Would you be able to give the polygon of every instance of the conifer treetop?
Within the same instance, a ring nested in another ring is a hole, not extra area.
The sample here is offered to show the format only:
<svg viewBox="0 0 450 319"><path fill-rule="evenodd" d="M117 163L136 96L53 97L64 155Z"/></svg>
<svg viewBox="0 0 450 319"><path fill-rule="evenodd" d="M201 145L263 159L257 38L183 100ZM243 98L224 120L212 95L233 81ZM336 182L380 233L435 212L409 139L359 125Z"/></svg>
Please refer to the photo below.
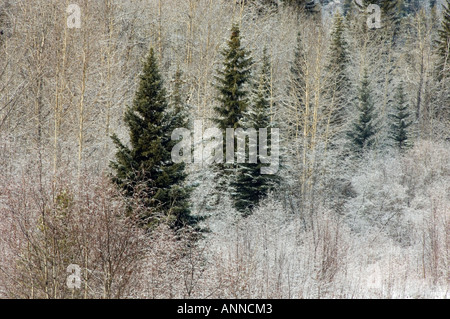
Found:
<svg viewBox="0 0 450 319"><path fill-rule="evenodd" d="M251 74L251 67L254 63L249 51L242 46L239 25L233 24L231 31L231 37L227 43L227 47L221 52L224 58L223 69L218 70L216 78L218 82L217 89L219 92L218 100L220 104L214 108L218 115L216 122L222 130L229 128L237 128L242 115L246 111L248 104L248 91L246 85L249 83Z"/></svg>

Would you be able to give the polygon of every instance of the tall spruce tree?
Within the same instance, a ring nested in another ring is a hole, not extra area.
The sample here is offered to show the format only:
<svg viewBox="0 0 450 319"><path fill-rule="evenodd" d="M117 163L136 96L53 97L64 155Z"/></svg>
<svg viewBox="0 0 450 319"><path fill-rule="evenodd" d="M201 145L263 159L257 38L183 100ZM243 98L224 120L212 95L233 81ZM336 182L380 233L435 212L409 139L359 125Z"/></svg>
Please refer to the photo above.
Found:
<svg viewBox="0 0 450 319"><path fill-rule="evenodd" d="M216 86L218 93L217 99L219 103L214 109L217 115L214 121L225 137L227 128L234 129L239 127L241 120L249 105L249 90L251 79L251 68L253 64L253 60L249 52L242 46L239 25L233 24L231 31L231 35L226 47L221 53L224 59L223 68L217 71L218 75L215 77L218 84ZM220 202L224 194L228 194L230 184L235 177L236 165L227 163L223 164L218 164L214 167L216 187L215 194L215 205ZM224 146L223 154L226 154L226 142ZM234 145L236 152L236 138Z"/></svg>
<svg viewBox="0 0 450 319"><path fill-rule="evenodd" d="M130 139L130 146L123 144L116 135L111 136L117 148L116 159L110 165L114 172L112 179L117 186L124 190L125 194L131 197L138 196L147 209L147 214L140 216L143 220L143 226L151 227L158 223L160 218L166 218L174 228L178 228L188 225L196 225L196 219L190 215L189 202L190 189L184 186L186 176L184 164L174 164L171 159L171 129L175 126L182 125L182 119L173 118L173 113L168 110L168 104L166 98L166 91L163 85L163 81L159 72L156 58L153 49L151 49L141 75L139 87L136 93L132 106L127 109L124 119L129 131Z"/></svg>
<svg viewBox="0 0 450 319"><path fill-rule="evenodd" d="M443 16L442 20L441 27L438 31L438 38L436 41L438 59L437 70L437 77L438 81L442 81L444 79L449 77L450 73L450 0L447 0L444 6L443 11Z"/></svg>
<svg viewBox="0 0 450 319"><path fill-rule="evenodd" d="M403 150L409 146L409 135L408 128L413 124L410 120L409 106L407 103L406 98L402 82L398 87L395 97L395 102L394 113L390 115L392 120L391 129L391 136L396 146L401 150Z"/></svg>
<svg viewBox="0 0 450 319"><path fill-rule="evenodd" d="M345 114L345 108L347 104L347 99L350 83L347 72L348 62L349 64L348 45L345 39L345 27L344 20L341 14L337 12L334 18L334 23L331 35L331 44L328 65L328 70L333 72L331 92L332 97L331 98L335 107L329 112L330 124L333 125L343 125Z"/></svg>
<svg viewBox="0 0 450 319"><path fill-rule="evenodd" d="M224 131L228 128L237 128L240 120L247 109L249 102L248 97L249 93L247 87L251 78L251 67L254 60L250 57L250 53L242 46L239 25L233 24L231 31L231 36L226 48L221 52L224 59L223 69L218 71L216 78L218 82L217 89L219 94L218 97L219 105L214 108L218 116L215 121L219 128Z"/></svg>
<svg viewBox="0 0 450 319"><path fill-rule="evenodd" d="M358 153L367 149L369 149L373 146L377 132L375 109L372 99L372 95L369 78L367 70L365 70L359 91L356 108L358 112L358 116L350 131L347 134L352 144L354 150Z"/></svg>
<svg viewBox="0 0 450 319"><path fill-rule="evenodd" d="M265 175L261 174L261 168L267 164L261 163L259 155L256 155L258 163L253 164L249 163L240 164L237 170L237 174L236 178L231 184L234 190L232 197L233 197L235 208L245 216L249 215L251 211L269 192L279 181L278 175ZM268 145L270 145L270 129L272 126L270 104L271 92L270 78L271 74L271 61L266 49L264 49L263 59L258 84L254 91L254 99L251 106L247 111L241 121L242 127L255 129L257 134L257 140L259 140L259 128L268 128ZM249 156L246 157L248 163Z"/></svg>

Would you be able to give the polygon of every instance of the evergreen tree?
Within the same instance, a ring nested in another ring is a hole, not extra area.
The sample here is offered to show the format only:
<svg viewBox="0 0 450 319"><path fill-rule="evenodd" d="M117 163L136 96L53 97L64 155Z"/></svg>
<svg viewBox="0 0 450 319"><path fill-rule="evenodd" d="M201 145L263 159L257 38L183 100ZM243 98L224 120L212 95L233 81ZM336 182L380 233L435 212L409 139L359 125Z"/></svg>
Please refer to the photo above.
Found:
<svg viewBox="0 0 450 319"><path fill-rule="evenodd" d="M182 96L183 96L182 91L183 81L182 76L183 78L183 73L180 69L179 67L178 67L173 80L173 91L171 95L172 104L174 110L180 112L178 113L183 113L185 108ZM188 122L185 119L184 122Z"/></svg>
<svg viewBox="0 0 450 319"><path fill-rule="evenodd" d="M377 131L375 122L376 118L374 113L375 111L372 99L372 93L370 87L369 77L366 69L359 90L358 101L356 107L359 114L357 119L348 135L349 138L352 143L353 147L356 152L360 152L373 146Z"/></svg>
<svg viewBox="0 0 450 319"><path fill-rule="evenodd" d="M254 164L249 163L241 164L238 167L236 180L230 183L234 190L233 197L235 208L246 216L250 214L252 208L256 206L261 199L267 196L268 192L274 187L279 180L277 175L261 175L261 168L267 164L261 164L259 155L257 155L258 163ZM268 145L270 145L270 129L272 126L271 121L270 102L271 92L270 83L271 65L270 58L267 54L267 50L265 48L263 57L263 61L258 85L254 92L255 97L251 108L246 112L242 121L242 127L255 129L257 133L257 140L259 140L259 128L268 128Z"/></svg>
<svg viewBox="0 0 450 319"><path fill-rule="evenodd" d="M166 131L171 132L177 128L187 128L189 125L189 116L186 104L183 100L183 72L178 68L175 74L173 81L173 88L170 97L169 109L169 113L167 117L168 121L167 123L168 127ZM167 149L172 149L172 146L168 146ZM171 143L177 143L175 142L168 142ZM170 135L169 138L170 141Z"/></svg>
<svg viewBox="0 0 450 319"><path fill-rule="evenodd" d="M301 34L300 31L297 35L297 44L294 53L294 58L291 64L290 71L290 78L288 86L288 94L296 100L300 107L304 107L305 101L304 97L306 88L306 81L305 77L306 65L306 56Z"/></svg>
<svg viewBox="0 0 450 319"><path fill-rule="evenodd" d="M404 91L403 84L399 84L395 97L395 105L394 112L391 116L393 122L391 126L391 137L394 141L396 146L401 150L405 149L408 145L409 139L408 140L409 135L408 130L409 126L413 123L409 121L410 114L409 111L409 106L406 101L406 97Z"/></svg>
<svg viewBox="0 0 450 319"><path fill-rule="evenodd" d="M196 223L196 219L190 215L188 199L191 190L183 185L186 177L184 164L174 164L171 159L171 129L175 126L181 125L181 119L172 120L166 99L166 91L163 86L163 82L159 72L153 48L151 49L140 79L140 83L134 99L132 107L127 109L124 119L129 131L130 139L130 148L122 143L116 135L111 136L117 148L116 161L112 161L110 165L114 172L112 179L117 186L124 190L125 194L131 197L137 196L148 209L148 214L142 217L144 226L151 227L157 223L160 217L167 218L174 228L178 228Z"/></svg>
<svg viewBox="0 0 450 319"><path fill-rule="evenodd" d="M248 106L248 93L247 86L250 81L251 69L253 62L249 52L241 44L240 30L238 24L233 24L231 31L231 37L226 48L221 52L224 59L224 68L218 71L216 78L218 82L217 88L219 92L218 100L221 104L214 108L218 116L215 120L221 130L225 131L228 128L237 128L239 122Z"/></svg>
<svg viewBox="0 0 450 319"><path fill-rule="evenodd" d="M271 58L267 51L267 47L264 47L263 52L262 64L261 69L260 79L258 88L258 92L261 93L261 82L262 84L262 93L261 95L266 99L269 106L270 108L270 102L272 98L271 90L272 88L271 82L272 72L272 67Z"/></svg>
<svg viewBox="0 0 450 319"><path fill-rule="evenodd" d="M348 51L348 45L344 36L345 27L343 17L338 11L334 18L334 24L331 36L331 40L330 55L328 65L328 69L333 72L333 86L331 88L335 107L330 115L330 125L340 125L343 123L345 114L345 107L347 103L347 99L350 82L347 73L347 67L349 62Z"/></svg>
<svg viewBox="0 0 450 319"><path fill-rule="evenodd" d="M437 73L437 77L438 81L442 81L443 79L448 77L450 73L450 0L447 0L446 5L444 5L443 16L441 27L438 31L438 38L436 41L437 50L438 58Z"/></svg>
<svg viewBox="0 0 450 319"><path fill-rule="evenodd" d="M307 108L306 103L307 80L305 75L307 71L307 58L304 45L302 38L302 34L298 31L297 38L297 44L294 51L294 57L291 63L290 70L290 75L287 87L287 94L290 100L288 104L289 108L292 112L291 115L286 118L287 124L282 126L287 130L283 135L285 138L292 141L299 142L299 136L301 135L304 128L305 121L301 120L300 118ZM288 151L294 152L294 148Z"/></svg>
<svg viewBox="0 0 450 319"><path fill-rule="evenodd" d="M231 128L235 129L239 127L241 120L249 105L249 93L248 89L251 79L251 67L253 63L250 53L242 46L239 25L233 24L231 31L231 36L226 48L221 52L224 61L222 70L218 70L218 76L216 76L219 105L214 108L216 112L217 116L214 121L222 131L224 136L226 136L226 129ZM225 163L214 166L216 187L215 196L215 205L220 202L224 193L228 193L228 189L231 181L235 178L235 174L236 165ZM226 154L226 142L224 146L223 154ZM237 143L235 138L235 152Z"/></svg>

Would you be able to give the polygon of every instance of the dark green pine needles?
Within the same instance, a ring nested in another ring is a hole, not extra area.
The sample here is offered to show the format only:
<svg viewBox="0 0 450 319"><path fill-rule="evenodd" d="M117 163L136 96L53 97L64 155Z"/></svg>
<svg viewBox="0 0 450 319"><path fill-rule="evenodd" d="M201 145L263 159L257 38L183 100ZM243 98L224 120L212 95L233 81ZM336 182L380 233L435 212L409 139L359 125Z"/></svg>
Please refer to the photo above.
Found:
<svg viewBox="0 0 450 319"><path fill-rule="evenodd" d="M395 144L401 151L409 146L409 134L408 129L412 123L409 119L410 118L409 107L406 101L406 97L404 91L403 84L399 84L395 97L395 104L394 113L390 115L392 120L391 131L391 137L394 141Z"/></svg>
<svg viewBox="0 0 450 319"><path fill-rule="evenodd" d="M169 109L163 84L158 68L153 48L151 49L140 79L140 83L132 106L127 109L124 119L129 131L130 141L130 147L123 144L116 135L112 136L113 141L117 148L116 159L110 165L114 172L112 179L115 184L124 191L127 196L138 198L147 209L146 215L142 216L144 226L149 227L153 226L163 219L168 220L171 225L176 228L196 224L196 219L190 215L189 202L190 189L184 185L186 176L184 164L174 164L171 159L171 149L174 144L171 140L171 135L173 128L179 125L183 125L183 120L174 115L174 111Z"/></svg>
<svg viewBox="0 0 450 319"><path fill-rule="evenodd" d="M350 81L347 74L347 67L349 62L348 47L344 34L345 28L344 20L341 14L337 12L334 17L334 23L331 35L331 42L328 65L329 70L333 71L333 82L331 87L333 96L334 108L331 110L326 110L330 119L330 124L333 126L339 126L343 124L345 120L348 95L349 95Z"/></svg>
<svg viewBox="0 0 450 319"><path fill-rule="evenodd" d="M241 119L249 104L249 95L248 88L251 77L251 67L253 63L250 53L242 46L239 25L233 24L231 31L231 35L226 47L221 52L224 61L221 69L217 71L216 81L217 97L218 104L214 108L216 115L215 122L224 135L226 134L226 129L230 128L234 129L238 128ZM218 164L215 168L216 171L217 189L216 193L217 197L216 203L220 202L224 193L227 193L228 186L231 179L236 168L234 164ZM224 154L227 152L224 144Z"/></svg>
<svg viewBox="0 0 450 319"><path fill-rule="evenodd" d="M372 93L370 87L369 77L366 69L365 71L359 90L357 105L358 116L352 127L352 130L348 132L348 136L353 145L353 147L356 152L360 152L373 146L377 132L377 128L375 122L374 104L372 100Z"/></svg>
<svg viewBox="0 0 450 319"><path fill-rule="evenodd" d="M249 156L246 156L246 163L239 164L236 174L236 179L230 184L234 190L232 196L235 208L245 216L249 215L252 209L258 204L260 200L267 196L270 191L279 181L279 175L263 175L260 170L265 164L261 163L259 154L257 158L258 163L248 163ZM266 48L264 51L259 82L254 91L254 98L250 108L245 114L241 122L243 128L252 128L256 130L257 138L259 142L259 128L268 128L268 147L271 141L270 128L272 127L271 118L271 107L270 103L271 91L270 83L271 67L270 56L269 58Z"/></svg>
<svg viewBox="0 0 450 319"><path fill-rule="evenodd" d="M248 92L245 85L250 81L251 71L251 67L253 63L248 51L242 47L241 43L240 30L238 24L233 24L231 32L231 37L226 48L222 52L222 56L224 57L223 70L219 70L216 79L218 82L217 89L219 93L218 99L219 105L214 108L219 117L215 121L218 125L220 129L224 131L228 128L237 128L242 115L246 111L248 104Z"/></svg>

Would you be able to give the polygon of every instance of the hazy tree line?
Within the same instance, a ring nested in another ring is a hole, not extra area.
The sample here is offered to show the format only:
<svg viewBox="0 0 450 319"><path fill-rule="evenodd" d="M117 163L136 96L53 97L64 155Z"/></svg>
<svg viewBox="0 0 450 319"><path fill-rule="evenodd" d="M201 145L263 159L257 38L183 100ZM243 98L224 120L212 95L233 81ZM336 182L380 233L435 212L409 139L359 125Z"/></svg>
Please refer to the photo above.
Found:
<svg viewBox="0 0 450 319"><path fill-rule="evenodd" d="M371 15L352 0L338 6L331 1L227 1L223 0L80 1L82 24L80 30L67 27L67 3L49 0L31 1L0 1L0 228L5 235L0 242L0 295L7 297L40 298L278 297L433 296L449 295L449 194L450 8L449 1L362 1L362 5L377 4L381 9L381 29L369 29L367 19ZM255 163L231 164L202 165L171 162L171 151L177 141L170 139L175 127L193 129L194 121L202 120L204 128L217 127L225 134L226 128L280 128L280 168L275 175L261 175L261 158ZM67 265L81 266L82 289L67 288Z"/></svg>

